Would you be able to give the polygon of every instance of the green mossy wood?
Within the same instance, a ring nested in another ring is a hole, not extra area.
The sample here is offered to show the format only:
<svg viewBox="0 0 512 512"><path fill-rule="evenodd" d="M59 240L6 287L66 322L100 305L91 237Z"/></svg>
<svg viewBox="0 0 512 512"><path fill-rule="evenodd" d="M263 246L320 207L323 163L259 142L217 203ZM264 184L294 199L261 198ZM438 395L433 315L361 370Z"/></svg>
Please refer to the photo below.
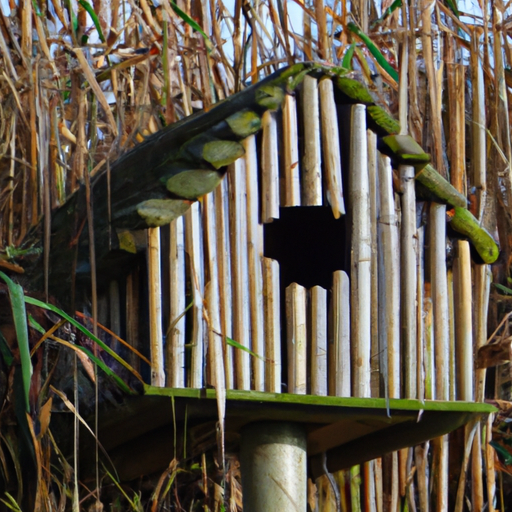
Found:
<svg viewBox="0 0 512 512"><path fill-rule="evenodd" d="M228 98L207 112L199 112L165 128L150 137L97 174L91 182L91 194L98 282L108 281L124 274L140 244L131 239L129 233L149 227L165 225L186 212L192 202L215 188L224 176L227 166L245 153L241 140L260 130L263 112L280 108L286 94L293 92L308 73L318 77L332 76L343 101L350 103L362 103L367 106L368 124L381 138L380 144L395 162L415 165L418 179L439 201L464 209L467 199L459 193L429 164L429 157L411 137L398 135L400 125L384 108L376 104L369 91L347 70L318 63L300 63L280 70L258 83ZM51 218L51 247L49 271L50 294L72 307L71 300L73 287L89 281L90 273L86 194L83 186ZM490 263L496 259L498 249L491 236L481 237L481 230L459 227L458 231L463 232L477 247L478 252L488 255L484 260ZM42 255L26 273L32 287L43 288L44 267ZM25 245L40 246L43 238L43 221L28 236ZM465 216L458 215L461 224L466 223Z"/></svg>

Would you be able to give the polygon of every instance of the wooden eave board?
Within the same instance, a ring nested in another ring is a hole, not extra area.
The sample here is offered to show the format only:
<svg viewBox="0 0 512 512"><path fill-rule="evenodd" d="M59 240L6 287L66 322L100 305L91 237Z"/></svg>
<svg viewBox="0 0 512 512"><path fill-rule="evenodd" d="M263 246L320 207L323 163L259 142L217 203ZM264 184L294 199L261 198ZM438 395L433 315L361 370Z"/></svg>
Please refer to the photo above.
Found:
<svg viewBox="0 0 512 512"><path fill-rule="evenodd" d="M373 398L348 398L268 393L252 391L227 390L226 419L227 436L238 434L244 425L258 421L291 421L303 424L308 434L308 454L311 472L315 477L325 471L321 453L326 452L326 467L331 472L381 456L391 451L414 445L450 432L471 420L495 411L494 407L484 403L406 400ZM181 440L180 431L187 425L187 454L198 448L211 447L215 440L217 413L216 395L214 389L177 389L146 386L145 395L129 397L118 408L106 410L100 417L100 442L113 457L116 466L126 468L122 472L127 478L140 472L163 469L156 466L170 462L175 447L173 443L175 425ZM137 465L130 470L126 464L133 464L135 460ZM166 449L161 445L166 438Z"/></svg>

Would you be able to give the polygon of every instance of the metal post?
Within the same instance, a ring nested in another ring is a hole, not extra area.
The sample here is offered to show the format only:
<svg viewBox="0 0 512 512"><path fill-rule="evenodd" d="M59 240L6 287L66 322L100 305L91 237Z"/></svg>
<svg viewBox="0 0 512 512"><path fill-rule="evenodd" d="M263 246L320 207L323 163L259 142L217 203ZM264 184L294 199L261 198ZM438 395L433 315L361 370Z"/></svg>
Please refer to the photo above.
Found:
<svg viewBox="0 0 512 512"><path fill-rule="evenodd" d="M306 432L301 425L289 422L258 422L246 426L241 432L241 465L244 512L305 512L307 508L307 469Z"/></svg>

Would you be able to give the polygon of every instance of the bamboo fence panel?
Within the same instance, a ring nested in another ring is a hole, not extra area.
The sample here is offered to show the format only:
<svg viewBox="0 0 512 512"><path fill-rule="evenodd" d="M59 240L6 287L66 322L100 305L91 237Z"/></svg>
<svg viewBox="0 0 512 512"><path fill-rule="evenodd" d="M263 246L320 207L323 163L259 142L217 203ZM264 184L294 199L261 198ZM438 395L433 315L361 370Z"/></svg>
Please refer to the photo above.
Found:
<svg viewBox="0 0 512 512"><path fill-rule="evenodd" d="M249 293L248 276L248 261L246 221L247 210L245 165L244 160L237 160L231 167L228 175L229 181L230 212L230 245L231 249L233 304L233 334L234 340L246 348L250 348L250 314L248 297ZM234 355L236 389L250 389L251 379L249 354L242 350L235 350Z"/></svg>
<svg viewBox="0 0 512 512"><path fill-rule="evenodd" d="M322 205L322 160L320 130L320 114L318 85L318 81L315 77L306 76L304 80L301 98L302 100L302 120L304 145L302 161L302 204L305 206L317 206Z"/></svg>
<svg viewBox="0 0 512 512"><path fill-rule="evenodd" d="M192 312L192 330L190 338L191 350L191 355L190 372L188 380L188 387L195 388L201 388L203 385L204 373L204 359L205 332L203 314L204 284L203 234L201 223L201 218L200 207L198 203L194 203L185 215L185 248L189 264L189 276L193 299Z"/></svg>
<svg viewBox="0 0 512 512"><path fill-rule="evenodd" d="M306 319L307 315L306 310L306 289L296 283L293 283L286 288L286 295L285 299L286 303L287 339L288 373L288 392L296 394L307 394L307 340Z"/></svg>
<svg viewBox="0 0 512 512"><path fill-rule="evenodd" d="M369 203L369 189L367 159L366 121L364 105L353 105L352 110L351 129L349 184L352 241L351 282L351 317L352 383L354 396L361 397L370 397L370 343L371 335L370 310L371 286L370 267L371 261Z"/></svg>
<svg viewBox="0 0 512 512"><path fill-rule="evenodd" d="M170 224L169 229L170 248L169 253L169 326L167 332L167 383L169 387L184 388L186 383L185 374L185 345L186 341L185 330L185 290L186 286L185 269L185 245L184 222L183 217L179 217Z"/></svg>

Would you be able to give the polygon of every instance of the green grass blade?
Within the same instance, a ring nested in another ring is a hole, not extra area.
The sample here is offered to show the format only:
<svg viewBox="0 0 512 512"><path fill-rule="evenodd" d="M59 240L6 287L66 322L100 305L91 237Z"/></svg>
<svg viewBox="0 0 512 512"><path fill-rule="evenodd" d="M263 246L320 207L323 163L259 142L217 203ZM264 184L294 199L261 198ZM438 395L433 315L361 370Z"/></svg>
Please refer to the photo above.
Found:
<svg viewBox="0 0 512 512"><path fill-rule="evenodd" d="M391 66L383 55L380 51L368 36L363 32L352 21L348 25L349 30L358 36L365 44L370 52L382 68L398 83L399 79L398 72Z"/></svg>
<svg viewBox="0 0 512 512"><path fill-rule="evenodd" d="M98 35L102 43L106 41L102 31L101 25L99 21L98 17L92 5L90 5L87 1L83 0L78 0L78 3L84 8L91 18L98 33Z"/></svg>
<svg viewBox="0 0 512 512"><path fill-rule="evenodd" d="M32 373L33 369L30 354L28 335L28 329L23 289L19 284L15 283L4 273L0 271L0 276L6 283L8 287L15 327L18 344L23 381L25 404L26 411L29 412L29 392Z"/></svg>
<svg viewBox="0 0 512 512"><path fill-rule="evenodd" d="M54 305L48 304L31 297L25 296L25 302L29 304L37 306L52 311L65 319L89 338L93 341L107 353L111 356L142 382L143 381L138 372L130 365L102 341L98 338L85 327L66 313Z"/></svg>
<svg viewBox="0 0 512 512"><path fill-rule="evenodd" d="M371 29L372 29L381 24L388 17L398 8L402 7L402 0L394 0L392 4L386 9L384 11L380 17L378 19L371 23L370 28Z"/></svg>
<svg viewBox="0 0 512 512"><path fill-rule="evenodd" d="M242 350L259 359L265 362L265 358L257 354L249 349L238 342L226 336L225 338L227 344L234 347L235 348Z"/></svg>
<svg viewBox="0 0 512 512"><path fill-rule="evenodd" d="M346 69L347 70L352 70L352 60L356 46L356 44L352 43L349 47L344 56L342 62L342 68Z"/></svg>
<svg viewBox="0 0 512 512"><path fill-rule="evenodd" d="M194 30L200 33L203 37L205 41L208 51L210 51L213 47L212 43L208 36L204 31L200 25L179 7L174 1L170 0L170 4L175 13L187 24Z"/></svg>

